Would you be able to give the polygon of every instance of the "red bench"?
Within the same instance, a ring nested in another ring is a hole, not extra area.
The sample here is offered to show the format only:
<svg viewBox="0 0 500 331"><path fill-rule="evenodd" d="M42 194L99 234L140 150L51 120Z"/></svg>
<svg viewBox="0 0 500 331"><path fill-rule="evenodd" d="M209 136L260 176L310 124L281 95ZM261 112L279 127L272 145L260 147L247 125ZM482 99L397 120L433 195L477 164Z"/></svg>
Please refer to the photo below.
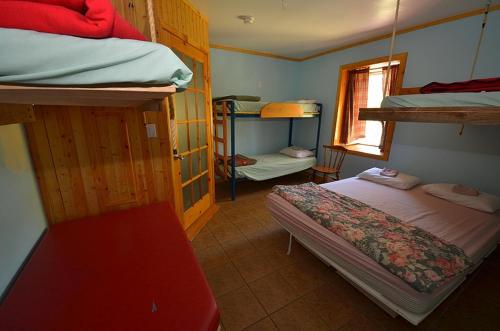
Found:
<svg viewBox="0 0 500 331"><path fill-rule="evenodd" d="M219 313L213 296L184 232L168 203L162 203L59 224L48 229L0 307L0 330L188 330L217 330L219 323Z"/></svg>

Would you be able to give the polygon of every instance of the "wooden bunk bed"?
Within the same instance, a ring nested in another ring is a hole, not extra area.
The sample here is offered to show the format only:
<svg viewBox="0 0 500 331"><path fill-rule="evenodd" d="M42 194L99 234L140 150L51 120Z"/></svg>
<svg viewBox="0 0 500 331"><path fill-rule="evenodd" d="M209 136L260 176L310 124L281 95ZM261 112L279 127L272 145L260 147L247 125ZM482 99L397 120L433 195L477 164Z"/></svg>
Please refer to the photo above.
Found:
<svg viewBox="0 0 500 331"><path fill-rule="evenodd" d="M235 141L236 132L235 123L237 118L253 118L270 119L274 118L289 119L288 146L292 146L293 126L295 119L313 118L317 118L318 122L315 144L313 149L316 158L318 154L318 150L320 134L322 110L322 104L318 103L311 104L293 103L270 103L248 102L243 105L250 105L246 108L241 106L241 103L234 100L218 100L213 102L214 144L214 158L216 174L224 180L231 182L231 199L235 201L236 195L236 182L246 178L238 178L235 162L236 150ZM307 169L311 165L299 165L296 169L291 172L284 172L273 177L275 177ZM266 158L272 162L276 162L271 158ZM230 152L228 147L230 142Z"/></svg>
<svg viewBox="0 0 500 331"><path fill-rule="evenodd" d="M360 109L359 120L366 120L389 121L410 122L441 123L451 123L485 125L500 125L500 92L462 93L446 93L420 94L418 88L403 89L404 95L394 96L385 98L380 108L364 108ZM467 99L473 97L470 101ZM426 98L433 98L429 100Z"/></svg>

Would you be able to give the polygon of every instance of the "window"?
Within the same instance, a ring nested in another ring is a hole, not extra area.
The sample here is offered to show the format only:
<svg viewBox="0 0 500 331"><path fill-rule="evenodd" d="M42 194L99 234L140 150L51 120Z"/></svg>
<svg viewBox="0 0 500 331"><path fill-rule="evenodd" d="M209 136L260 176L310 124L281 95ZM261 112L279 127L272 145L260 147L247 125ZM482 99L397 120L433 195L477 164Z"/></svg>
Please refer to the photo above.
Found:
<svg viewBox="0 0 500 331"><path fill-rule="evenodd" d="M394 55L390 65L392 69L388 70L388 57L383 57L341 66L339 74L339 81L337 95L336 116L334 116L334 125L333 144L346 147L349 153L378 159L387 160L389 156L395 124L391 122L365 121L358 120L359 108L374 108L379 107L384 95L384 90L387 78L387 89L390 95L397 94L401 87L406 63L407 53Z"/></svg>

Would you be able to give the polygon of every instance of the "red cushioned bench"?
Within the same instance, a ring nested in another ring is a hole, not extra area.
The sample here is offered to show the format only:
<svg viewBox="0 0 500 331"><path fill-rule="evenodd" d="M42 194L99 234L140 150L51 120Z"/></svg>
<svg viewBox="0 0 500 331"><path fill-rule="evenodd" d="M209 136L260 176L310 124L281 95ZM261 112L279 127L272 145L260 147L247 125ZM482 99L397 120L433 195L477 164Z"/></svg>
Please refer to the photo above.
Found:
<svg viewBox="0 0 500 331"><path fill-rule="evenodd" d="M50 228L43 237L0 307L0 330L188 330L216 330L219 326L219 313L213 296L184 232L167 202L59 224Z"/></svg>

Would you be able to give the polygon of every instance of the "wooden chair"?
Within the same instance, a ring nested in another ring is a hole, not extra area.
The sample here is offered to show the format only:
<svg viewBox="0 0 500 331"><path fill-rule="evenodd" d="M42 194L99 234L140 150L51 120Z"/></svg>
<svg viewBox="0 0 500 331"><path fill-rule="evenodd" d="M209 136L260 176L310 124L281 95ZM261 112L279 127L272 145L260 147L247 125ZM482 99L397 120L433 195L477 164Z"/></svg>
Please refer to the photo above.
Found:
<svg viewBox="0 0 500 331"><path fill-rule="evenodd" d="M340 146L327 145L323 145L324 152L323 155L323 165L317 165L312 167L313 172L312 176L312 180L315 181L317 171L318 172L323 174L323 182L327 182L327 178L329 175L333 176L335 180L339 180L341 167L345 157L347 151L344 147Z"/></svg>

